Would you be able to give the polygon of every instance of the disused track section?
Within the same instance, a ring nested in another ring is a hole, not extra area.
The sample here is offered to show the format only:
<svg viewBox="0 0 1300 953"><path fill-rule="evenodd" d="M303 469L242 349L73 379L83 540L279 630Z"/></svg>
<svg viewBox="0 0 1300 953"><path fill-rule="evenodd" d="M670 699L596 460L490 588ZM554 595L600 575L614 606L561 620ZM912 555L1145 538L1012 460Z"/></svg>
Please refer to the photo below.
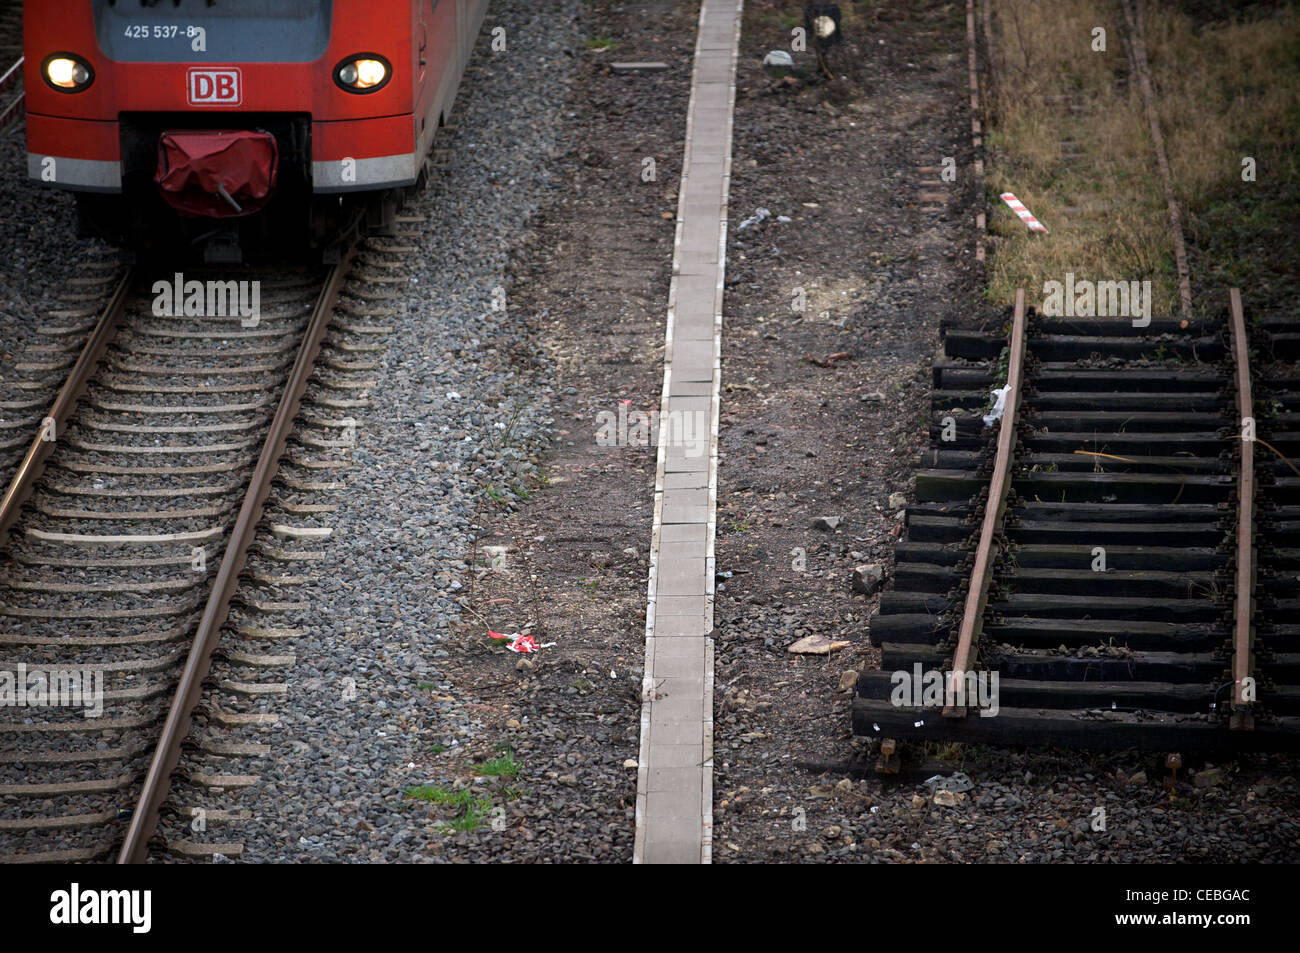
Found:
<svg viewBox="0 0 1300 953"><path fill-rule="evenodd" d="M104 859L120 849L121 861L143 861L160 842L150 843L221 630L296 412L350 263L350 256L323 279L316 271L239 276L260 283L260 309L200 308L206 315L189 315L148 279L120 289L90 335L55 412L42 421L11 493L8 513L0 515L11 527L0 560L0 668L22 687L22 701L0 709L0 852L5 861L71 861ZM208 714L230 726L263 723L274 716L224 711L219 700ZM181 854L238 853L238 845L169 842L164 845ZM235 662L257 669L292 663L292 657L226 652ZM237 755L262 745L216 745L210 753ZM236 691L264 696L275 685L240 684ZM229 275L185 273L185 281L229 280ZM62 686L60 705L41 703Z"/></svg>
<svg viewBox="0 0 1300 953"><path fill-rule="evenodd" d="M933 367L932 442L917 476L917 503L907 509L907 535L897 548L895 581L870 624L870 638L882 651L881 671L863 672L853 707L855 733L879 737L1168 750L1293 748L1300 745L1300 477L1291 466L1300 453L1297 408L1297 336L1289 322L1232 320L1241 313L1235 294L1232 309L1213 319L1154 320L1138 328L1127 318L1028 318L1022 401L1009 427L1009 492L1001 519L989 436L1004 425L984 426L992 390L1005 382L1011 357L1006 333L950 328ZM988 602L978 596L981 536L991 543ZM980 678L988 692L955 697L954 681L978 691Z"/></svg>

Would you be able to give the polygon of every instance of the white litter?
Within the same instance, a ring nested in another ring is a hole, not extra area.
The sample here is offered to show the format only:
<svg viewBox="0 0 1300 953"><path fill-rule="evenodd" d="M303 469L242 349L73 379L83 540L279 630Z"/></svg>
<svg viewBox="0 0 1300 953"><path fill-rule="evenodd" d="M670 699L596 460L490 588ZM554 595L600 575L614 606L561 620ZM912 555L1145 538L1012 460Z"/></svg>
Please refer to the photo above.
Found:
<svg viewBox="0 0 1300 953"><path fill-rule="evenodd" d="M736 230L740 231L757 224L771 217L771 213L768 209L760 207L756 211L755 215L742 221Z"/></svg>
<svg viewBox="0 0 1300 953"><path fill-rule="evenodd" d="M765 55L762 65L791 68L795 65L789 52L782 50L774 50Z"/></svg>
<svg viewBox="0 0 1300 953"><path fill-rule="evenodd" d="M1006 385L991 392L996 399L991 413L983 416L983 421L986 428L992 427L995 422L1001 419L1005 411L1005 407L1006 397L1010 390L1010 385Z"/></svg>

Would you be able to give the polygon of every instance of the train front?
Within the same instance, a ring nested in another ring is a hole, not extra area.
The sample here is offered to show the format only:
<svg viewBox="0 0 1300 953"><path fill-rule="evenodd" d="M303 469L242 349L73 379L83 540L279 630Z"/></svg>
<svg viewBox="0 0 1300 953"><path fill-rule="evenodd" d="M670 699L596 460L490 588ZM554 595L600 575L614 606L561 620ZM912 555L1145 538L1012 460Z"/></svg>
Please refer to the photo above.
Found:
<svg viewBox="0 0 1300 953"><path fill-rule="evenodd" d="M254 249L312 248L325 251L367 214L374 215L381 190L414 184L419 170L413 109L411 16L417 0L79 0L26 5L24 31L29 175L37 184L76 192L82 229L141 250L193 249L210 262L238 260Z"/></svg>

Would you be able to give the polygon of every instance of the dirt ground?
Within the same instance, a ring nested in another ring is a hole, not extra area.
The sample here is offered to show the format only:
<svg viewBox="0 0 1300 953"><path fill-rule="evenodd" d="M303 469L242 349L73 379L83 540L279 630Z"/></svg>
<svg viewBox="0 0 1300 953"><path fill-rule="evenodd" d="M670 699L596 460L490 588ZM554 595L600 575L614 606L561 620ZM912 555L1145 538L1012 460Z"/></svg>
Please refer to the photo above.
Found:
<svg viewBox="0 0 1300 953"><path fill-rule="evenodd" d="M483 830L451 836L445 848L448 859L631 861L637 772L623 764L638 755L641 678L644 660L646 584L653 506L655 448L598 446L598 413L617 413L621 402L646 413L657 408L662 384L663 333L698 5L659 1L628 8L593 3L585 25L589 39L568 125L569 173L556 202L536 218L509 295L509 308L529 320L543 354L528 372L550 376L563 396L554 413L553 441L527 503L517 512L493 503L480 512L480 550L465 619L448 670L459 696L470 696L489 731L478 743L445 753L444 771L455 780L508 745L519 771L508 784L506 832ZM525 659L489 638L487 631L528 633L549 647ZM631 76L614 74L609 61L667 62L668 71ZM655 159L655 181L643 181L643 159Z"/></svg>
<svg viewBox="0 0 1300 953"><path fill-rule="evenodd" d="M731 218L737 222L761 206L792 221L767 221L731 236L726 314L717 553L719 571L736 574L720 585L716 613L715 859L747 862L812 857L844 840L818 838L832 816L822 792L863 763L864 746L850 737L851 672L877 662L865 632L874 601L852 587L854 567L873 563L888 572L901 524L898 493L908 493L914 454L925 445L928 429L928 367L943 316L966 310L974 283L969 118L959 91L966 82L964 20L957 4L918 4L908 12L867 14L872 5L854 4L844 26L845 42L827 57L833 81L809 64L797 80L772 80L760 65L763 54L781 41L787 4L748 3L737 111ZM786 647L809 634L849 644L830 656L790 654ZM956 182L922 187L921 181L938 181L945 156L955 160ZM841 520L832 530L815 528L820 517ZM807 300L803 312L794 311L800 287ZM921 191L943 193L940 201L922 200ZM852 798L870 797L854 785Z"/></svg>

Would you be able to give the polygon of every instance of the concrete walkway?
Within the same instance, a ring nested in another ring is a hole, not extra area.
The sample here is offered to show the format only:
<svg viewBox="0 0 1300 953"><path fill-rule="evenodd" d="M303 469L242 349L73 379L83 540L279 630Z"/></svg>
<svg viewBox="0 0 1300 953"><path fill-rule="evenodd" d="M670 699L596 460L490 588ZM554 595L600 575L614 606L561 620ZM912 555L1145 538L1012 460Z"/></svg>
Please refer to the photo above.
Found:
<svg viewBox="0 0 1300 953"><path fill-rule="evenodd" d="M703 0L695 57L667 318L664 386L662 395L648 593L646 655L636 812L635 863L710 863L712 847L713 669L714 558L722 309L736 68L743 0Z"/></svg>

